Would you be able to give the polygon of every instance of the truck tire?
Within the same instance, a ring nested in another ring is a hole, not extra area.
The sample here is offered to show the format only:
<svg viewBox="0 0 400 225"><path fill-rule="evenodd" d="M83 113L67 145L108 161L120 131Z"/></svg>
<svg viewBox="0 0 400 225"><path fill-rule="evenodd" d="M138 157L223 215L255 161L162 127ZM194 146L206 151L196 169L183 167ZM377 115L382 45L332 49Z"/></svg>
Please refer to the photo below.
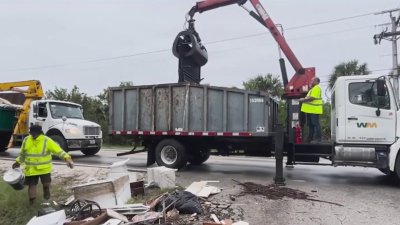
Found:
<svg viewBox="0 0 400 225"><path fill-rule="evenodd" d="M81 152L87 156L91 156L97 154L100 150L101 149L99 146L98 148L82 149Z"/></svg>
<svg viewBox="0 0 400 225"><path fill-rule="evenodd" d="M51 135L53 136L49 136L52 140L56 142L63 150L67 152L68 150L66 142L63 136L59 135Z"/></svg>
<svg viewBox="0 0 400 225"><path fill-rule="evenodd" d="M188 160L190 164L195 165L200 165L207 161L209 159L210 155L210 151L208 150L204 151L196 151L195 153L191 153Z"/></svg>
<svg viewBox="0 0 400 225"><path fill-rule="evenodd" d="M155 152L156 157L156 161L159 166L164 166L169 168L180 169L181 169L186 166L187 162L187 156L185 146L176 140L172 139L166 139L159 142L156 147Z"/></svg>
<svg viewBox="0 0 400 225"><path fill-rule="evenodd" d="M393 174L397 182L400 184L400 153L398 153L395 164L394 173L395 174Z"/></svg>
<svg viewBox="0 0 400 225"><path fill-rule="evenodd" d="M0 152L4 152L8 149L7 146L0 146Z"/></svg>

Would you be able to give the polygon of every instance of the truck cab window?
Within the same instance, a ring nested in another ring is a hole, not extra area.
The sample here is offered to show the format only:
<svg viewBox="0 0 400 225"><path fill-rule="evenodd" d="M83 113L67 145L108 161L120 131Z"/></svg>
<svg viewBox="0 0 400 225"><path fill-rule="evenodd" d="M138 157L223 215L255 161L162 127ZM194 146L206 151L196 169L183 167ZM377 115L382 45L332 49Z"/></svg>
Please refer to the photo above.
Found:
<svg viewBox="0 0 400 225"><path fill-rule="evenodd" d="M47 117L47 109L46 105L47 107L46 103L39 103L38 106L38 117L48 118Z"/></svg>
<svg viewBox="0 0 400 225"><path fill-rule="evenodd" d="M390 99L388 93L387 87L385 84L385 96L378 96L377 93L377 86L375 82L356 82L354 83L350 83L349 86L349 101L353 104L369 107L385 109L390 109Z"/></svg>

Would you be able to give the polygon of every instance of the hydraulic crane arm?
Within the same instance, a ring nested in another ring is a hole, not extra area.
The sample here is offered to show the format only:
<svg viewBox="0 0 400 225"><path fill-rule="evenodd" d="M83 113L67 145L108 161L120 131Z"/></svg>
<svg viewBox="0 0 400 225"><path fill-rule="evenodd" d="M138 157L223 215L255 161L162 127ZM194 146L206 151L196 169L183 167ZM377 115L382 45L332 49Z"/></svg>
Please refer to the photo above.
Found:
<svg viewBox="0 0 400 225"><path fill-rule="evenodd" d="M19 114L17 123L14 129L13 135L28 134L28 126L27 122L29 115L30 105L33 100L37 100L43 98L44 94L40 81L34 80L29 81L22 81L16 82L0 83L0 91L14 91L24 93L25 97L25 101L22 108L21 112ZM13 142L13 136L9 143L9 147L11 147ZM20 88L24 88L25 86L26 90Z"/></svg>
<svg viewBox="0 0 400 225"><path fill-rule="evenodd" d="M257 12L251 11L246 9L252 17L258 21L268 29L278 44L280 48L287 58L295 71L295 75L291 78L288 84L285 84L285 90L284 97L289 98L298 98L302 97L306 94L308 90L308 86L312 78L315 77L315 67L308 68L304 68L299 61L295 55L292 51L285 39L279 31L269 15L261 4L259 0L249 0ZM237 4L241 6L247 2L247 0L207 0L203 1L197 2L195 6L189 11L189 15L192 19L196 12L201 13L210 10L228 5ZM287 80L287 78L283 77L283 80Z"/></svg>
<svg viewBox="0 0 400 225"><path fill-rule="evenodd" d="M28 98L41 99L44 95L44 94L40 81L35 80L31 80L29 81L10 82L6 83L0 83L0 91L13 91L22 92L24 93L26 98ZM18 89L22 87L27 87L27 91Z"/></svg>

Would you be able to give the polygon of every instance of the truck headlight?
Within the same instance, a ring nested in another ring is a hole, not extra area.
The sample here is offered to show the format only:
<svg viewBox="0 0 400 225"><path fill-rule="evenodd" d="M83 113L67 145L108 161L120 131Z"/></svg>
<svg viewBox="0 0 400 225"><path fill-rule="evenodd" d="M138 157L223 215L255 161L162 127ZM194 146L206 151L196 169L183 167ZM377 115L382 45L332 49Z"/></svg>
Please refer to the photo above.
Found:
<svg viewBox="0 0 400 225"><path fill-rule="evenodd" d="M65 129L65 131L66 133L76 135L81 133L81 131L77 128L69 128Z"/></svg>

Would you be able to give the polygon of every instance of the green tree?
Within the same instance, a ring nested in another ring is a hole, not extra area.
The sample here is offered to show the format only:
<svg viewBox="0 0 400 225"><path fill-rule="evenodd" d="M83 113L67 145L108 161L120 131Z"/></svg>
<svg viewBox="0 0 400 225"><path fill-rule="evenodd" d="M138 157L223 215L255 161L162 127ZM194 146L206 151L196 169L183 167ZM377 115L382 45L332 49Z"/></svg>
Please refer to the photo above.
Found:
<svg viewBox="0 0 400 225"><path fill-rule="evenodd" d="M278 108L278 122L281 124L286 124L287 116L287 106L286 101L281 99L281 97L283 93L283 84L278 76L275 76L269 73L265 75L257 75L256 77L252 78L247 81L243 82L243 85L246 90L255 91L260 91L268 93L269 95L278 100L279 107Z"/></svg>
<svg viewBox="0 0 400 225"><path fill-rule="evenodd" d="M265 75L257 75L256 77L252 78L247 81L243 82L243 85L246 90L257 91L262 91L266 92L272 96L280 99L283 93L283 85L279 77L269 73Z"/></svg>
<svg viewBox="0 0 400 225"><path fill-rule="evenodd" d="M333 72L329 76L329 88L332 89L338 77L344 76L357 75L365 75L370 73L370 72L367 67L367 63L359 64L358 60L352 60L347 62L343 62L335 66Z"/></svg>

